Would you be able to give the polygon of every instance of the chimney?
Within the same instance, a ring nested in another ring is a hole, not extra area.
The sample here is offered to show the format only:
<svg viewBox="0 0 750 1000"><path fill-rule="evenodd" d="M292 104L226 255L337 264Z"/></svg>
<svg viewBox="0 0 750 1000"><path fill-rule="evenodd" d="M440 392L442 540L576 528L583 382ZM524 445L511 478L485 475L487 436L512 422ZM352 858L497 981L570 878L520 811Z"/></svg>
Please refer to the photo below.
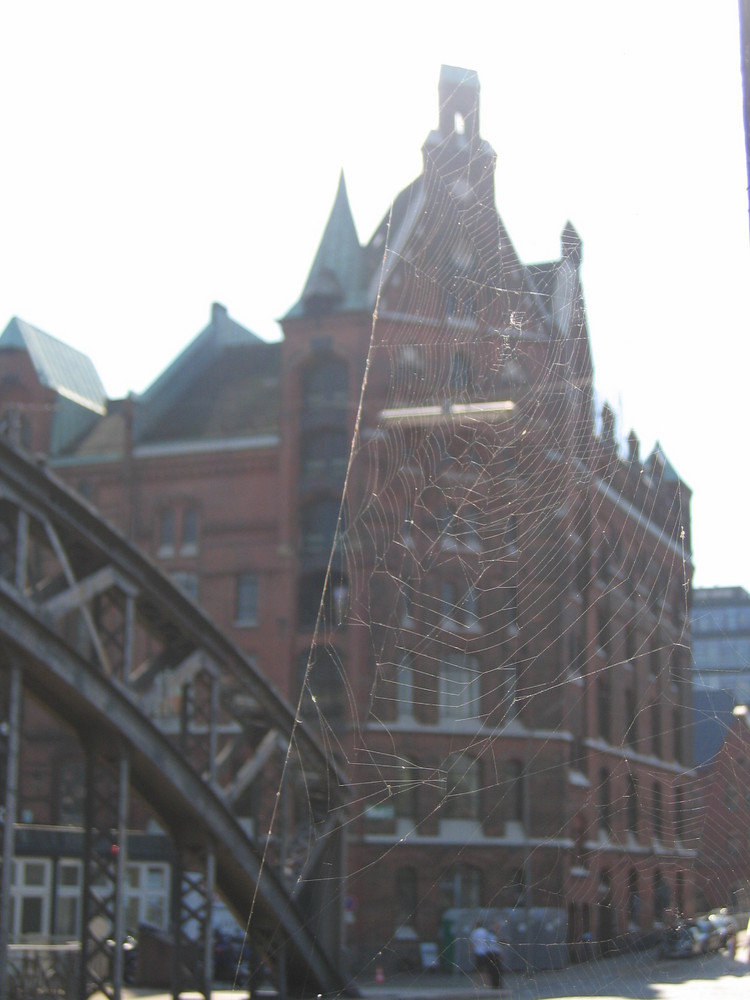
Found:
<svg viewBox="0 0 750 1000"><path fill-rule="evenodd" d="M221 326L228 315L226 307L220 303L214 302L211 309L211 324L215 327Z"/></svg>

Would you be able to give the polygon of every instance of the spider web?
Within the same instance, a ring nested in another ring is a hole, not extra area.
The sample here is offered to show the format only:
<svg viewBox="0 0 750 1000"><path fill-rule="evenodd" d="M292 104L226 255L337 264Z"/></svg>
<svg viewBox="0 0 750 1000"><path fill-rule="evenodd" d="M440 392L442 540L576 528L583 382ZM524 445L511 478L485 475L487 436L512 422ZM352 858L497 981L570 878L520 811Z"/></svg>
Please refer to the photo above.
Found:
<svg viewBox="0 0 750 1000"><path fill-rule="evenodd" d="M503 942L503 963L510 970L545 970L601 956L645 953L661 943L666 929L710 907L729 904L700 865L700 845L717 837L704 806L711 784L694 769L690 635L691 573L689 495L659 447L644 459L635 434L620 442L613 411L596 405L584 303L579 278L581 243L572 227L565 228L560 261L532 266L521 264L487 194L476 187L477 165L486 168L486 144L469 154L455 135L426 150L424 176L398 198L367 249L381 256L375 311L341 505L313 642L305 666L300 711L351 774L346 925L350 971L366 979L384 970L422 975L427 941L442 970L471 976L469 934L477 917L492 925Z"/></svg>

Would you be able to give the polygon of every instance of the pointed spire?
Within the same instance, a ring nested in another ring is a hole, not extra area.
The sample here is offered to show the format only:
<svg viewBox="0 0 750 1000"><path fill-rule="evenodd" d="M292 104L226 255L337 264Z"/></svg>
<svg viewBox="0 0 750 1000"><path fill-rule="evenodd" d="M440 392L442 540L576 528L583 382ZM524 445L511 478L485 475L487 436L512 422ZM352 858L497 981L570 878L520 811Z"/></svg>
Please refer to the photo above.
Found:
<svg viewBox="0 0 750 1000"><path fill-rule="evenodd" d="M646 461L646 465L649 472L652 477L659 477L662 481L672 483L677 483L681 482L680 477L667 457L659 441L656 441L652 452Z"/></svg>
<svg viewBox="0 0 750 1000"><path fill-rule="evenodd" d="M340 309L358 308L361 304L361 290L362 252L349 203L344 176L342 170L333 207L300 300L289 314L294 315L329 312Z"/></svg>
<svg viewBox="0 0 750 1000"><path fill-rule="evenodd" d="M579 268L582 261L582 241L580 236L572 223L568 220L561 234L561 243L562 259L568 258L575 269Z"/></svg>

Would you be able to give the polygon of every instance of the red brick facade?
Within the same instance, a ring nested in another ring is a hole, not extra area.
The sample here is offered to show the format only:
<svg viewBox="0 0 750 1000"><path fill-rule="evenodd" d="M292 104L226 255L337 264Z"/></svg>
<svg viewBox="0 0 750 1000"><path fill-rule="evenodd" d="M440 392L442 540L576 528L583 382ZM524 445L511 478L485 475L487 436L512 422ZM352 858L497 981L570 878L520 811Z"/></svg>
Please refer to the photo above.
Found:
<svg viewBox="0 0 750 1000"><path fill-rule="evenodd" d="M441 119L424 146L424 174L401 194L367 246L358 247L343 186L301 300L284 319L282 345L263 345L215 306L211 324L142 398L117 403L71 449L50 458L54 469L188 589L289 700L300 706L351 773L347 930L350 948L361 958L439 939L442 914L450 907L534 905L566 910L571 941L646 931L672 907L691 910L693 847L684 819L691 788L690 658L684 631L690 578L689 493L658 449L642 462L634 435L624 458L617 449L610 410L594 418L592 366L579 272L582 246L571 226L564 230L560 260L530 268L519 261L494 206L494 153L478 132L478 83L449 69L441 77ZM47 394L18 350L0 350L0 411ZM46 452L39 412L31 407L32 446Z"/></svg>
<svg viewBox="0 0 750 1000"><path fill-rule="evenodd" d="M699 785L701 810L696 819L699 836L699 845L696 876L699 907L705 909L728 906L745 913L750 909L750 790L748 771L750 764L750 732L745 715L734 719L719 752L701 772Z"/></svg>

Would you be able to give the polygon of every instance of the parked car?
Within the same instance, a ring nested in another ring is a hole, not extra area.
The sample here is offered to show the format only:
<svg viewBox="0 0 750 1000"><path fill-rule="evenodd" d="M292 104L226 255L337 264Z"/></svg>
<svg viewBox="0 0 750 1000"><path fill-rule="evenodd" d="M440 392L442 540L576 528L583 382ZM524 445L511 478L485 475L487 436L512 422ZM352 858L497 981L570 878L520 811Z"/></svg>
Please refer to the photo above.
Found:
<svg viewBox="0 0 750 1000"><path fill-rule="evenodd" d="M720 938L720 947L725 949L728 945L729 939L736 936L738 928L736 922L729 913L724 909L711 911L707 916L707 918L719 932Z"/></svg>
<svg viewBox="0 0 750 1000"><path fill-rule="evenodd" d="M721 936L717 927L706 917L697 917L688 922L688 926L695 928L697 933L700 937L702 953L706 954L720 950L721 944Z"/></svg>
<svg viewBox="0 0 750 1000"><path fill-rule="evenodd" d="M249 963L249 946L243 936L225 933L217 930L214 935L214 947L213 951L214 967L213 972L215 980L230 982L238 981L244 984L249 977L250 972Z"/></svg>
<svg viewBox="0 0 750 1000"><path fill-rule="evenodd" d="M683 923L668 929L664 933L661 944L661 957L672 958L690 957L702 953L703 947L703 941L698 929Z"/></svg>

